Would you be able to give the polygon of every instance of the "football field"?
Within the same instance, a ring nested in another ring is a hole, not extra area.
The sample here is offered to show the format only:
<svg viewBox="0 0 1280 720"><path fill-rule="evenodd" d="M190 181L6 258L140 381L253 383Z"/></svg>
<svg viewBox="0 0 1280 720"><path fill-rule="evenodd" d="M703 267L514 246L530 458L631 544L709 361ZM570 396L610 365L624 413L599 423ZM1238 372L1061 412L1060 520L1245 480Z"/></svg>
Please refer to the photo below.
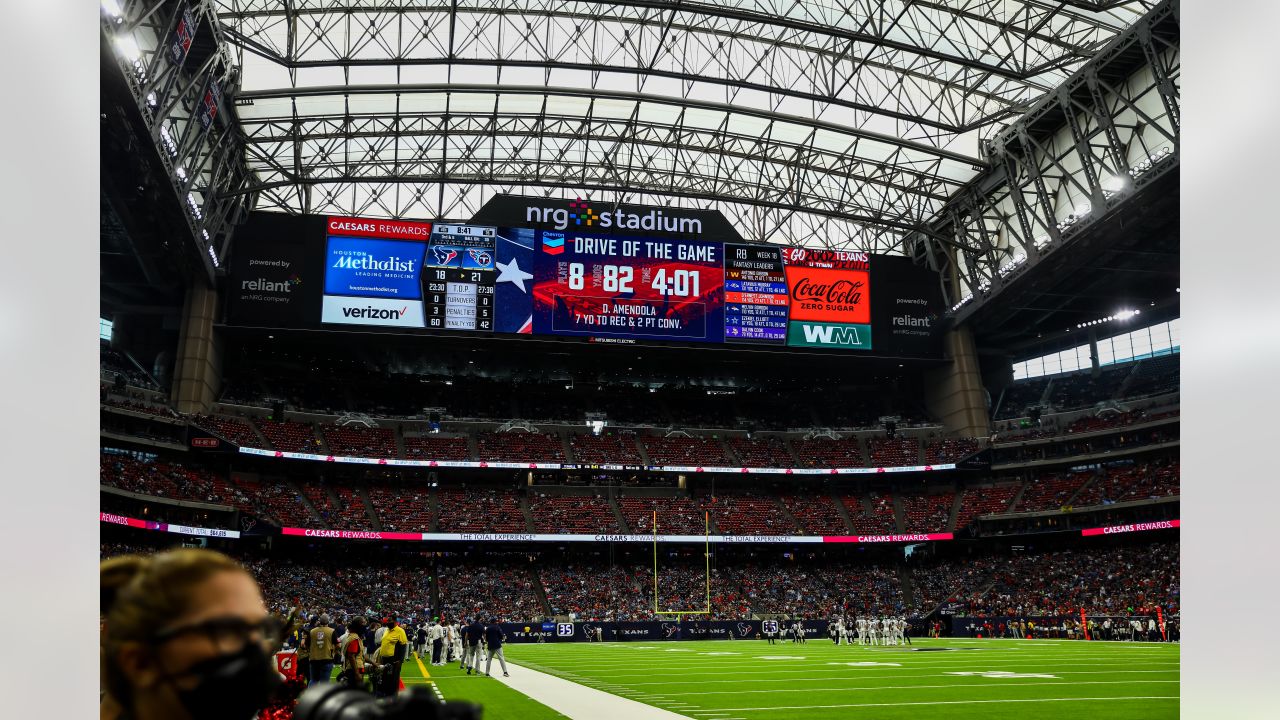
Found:
<svg viewBox="0 0 1280 720"><path fill-rule="evenodd" d="M698 720L831 720L856 716L882 718L1025 718L1121 719L1177 718L1179 710L1179 645L1169 644L1051 641L916 639L910 647L833 646L829 640L811 640L806 644L723 641L516 644L507 646L507 658L517 664ZM555 712L488 678L460 676L455 667L430 669L446 700L471 700L485 705L488 719L561 717Z"/></svg>

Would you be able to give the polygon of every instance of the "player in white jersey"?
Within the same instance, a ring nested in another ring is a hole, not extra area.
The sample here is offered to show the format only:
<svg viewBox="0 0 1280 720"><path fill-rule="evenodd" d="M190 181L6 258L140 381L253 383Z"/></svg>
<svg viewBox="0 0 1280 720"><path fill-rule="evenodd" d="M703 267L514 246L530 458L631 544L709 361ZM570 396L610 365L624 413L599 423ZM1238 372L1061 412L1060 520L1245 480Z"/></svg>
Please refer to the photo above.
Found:
<svg viewBox="0 0 1280 720"><path fill-rule="evenodd" d="M847 629L843 617L839 617L836 622L836 631L835 644L838 645L842 642L847 643Z"/></svg>
<svg viewBox="0 0 1280 720"><path fill-rule="evenodd" d="M860 616L856 618L855 622L857 637L857 644L865 646L868 642L867 618Z"/></svg>

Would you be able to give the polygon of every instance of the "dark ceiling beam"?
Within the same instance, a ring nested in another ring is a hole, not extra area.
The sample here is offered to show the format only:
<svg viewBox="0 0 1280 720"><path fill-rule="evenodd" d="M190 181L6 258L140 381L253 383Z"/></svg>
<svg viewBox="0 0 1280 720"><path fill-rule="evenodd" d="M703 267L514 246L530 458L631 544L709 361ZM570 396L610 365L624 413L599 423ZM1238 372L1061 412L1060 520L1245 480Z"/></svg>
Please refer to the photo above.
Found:
<svg viewBox="0 0 1280 720"><path fill-rule="evenodd" d="M986 165L979 159L925 144L906 140L889 135L841 125L825 121L724 103L649 95L637 92L598 89L490 84L444 84L334 86L286 88L242 92L236 97L239 101L262 99L288 99L302 97L344 96L372 94L476 94L553 96L619 100L705 110L757 118L772 122L782 122L878 142L979 168Z"/></svg>
<svg viewBox="0 0 1280 720"><path fill-rule="evenodd" d="M292 69L324 67L399 66L440 66L533 67L582 71L593 73L612 73L660 77L688 82L699 82L790 97L878 115L906 122L910 122L950 134L960 134L965 128L917 115L893 110L889 108L798 90L794 88L741 81L712 76L663 70L658 68L640 68L589 63L577 63L546 60L476 59L439 57L397 60L367 60L283 61L279 63Z"/></svg>
<svg viewBox="0 0 1280 720"><path fill-rule="evenodd" d="M992 64L959 55L862 32L857 32L779 15L754 12L724 5L676 0L623 0L612 5L675 11L774 26L888 48L954 64L1011 80L1024 81L1034 77L1032 73ZM442 4L436 7L413 6L407 7L387 7L383 6L302 8L287 13L291 18L314 14L419 13L426 11L455 12L462 14L492 14L497 8L468 8ZM922 6L995 28L1002 33L1055 46L1073 54L1083 56L1089 49L1074 47L1049 34L1022 32L1005 22L974 13L957 10L953 7L928 3L916 3ZM581 14L549 11L530 8L501 8L503 12L599 21L597 15L583 18ZM221 20L285 16L284 10L229 12L218 13Z"/></svg>

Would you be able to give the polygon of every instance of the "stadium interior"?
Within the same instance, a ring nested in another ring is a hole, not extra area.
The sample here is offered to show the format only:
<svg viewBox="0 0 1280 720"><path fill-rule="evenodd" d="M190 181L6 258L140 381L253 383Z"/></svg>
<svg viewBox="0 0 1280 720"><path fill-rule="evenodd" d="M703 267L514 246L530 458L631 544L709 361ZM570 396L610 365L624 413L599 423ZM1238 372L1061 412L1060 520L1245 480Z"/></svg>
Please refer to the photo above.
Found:
<svg viewBox="0 0 1280 720"><path fill-rule="evenodd" d="M323 2L103 0L102 7L100 442L101 557L197 546L223 551L250 569L274 613L398 615L406 626L481 616L507 629L513 680L501 689L477 690L447 668L407 664L400 683L431 685L443 698L485 704L489 718L589 717L517 683L521 672L627 698L616 719L672 718L837 718L857 706L843 693L874 672L841 662L809 708L794 695L694 696L672 703L590 674L594 659L551 651L607 627L601 648L626 644L630 627L646 642L703 637L708 648L801 623L811 644L858 618L902 618L918 649L1002 648L971 643L1120 640L1120 625L1141 624L1125 641L1175 644L1180 620L1179 29L1176 0L974 3ZM1177 683L1176 653L1167 664L1110 679L1001 658L990 667L1070 679L1074 687L1007 691L1009 680L917 676L895 695L911 706L914 682L939 717L990 717L980 702L1046 701L1036 716L1175 717ZM593 273L583 236L671 244L692 260L609 259ZM801 288L839 273L862 273L871 307L823 288L828 309L806 317ZM352 270L351 257L415 244L418 267ZM778 291L732 263L731 248L775 259ZM603 300L607 330L564 328ZM621 284L629 262L660 299ZM744 342L752 316L782 323ZM578 297L572 260L600 296ZM667 324L628 334L654 312ZM758 658L762 672L795 650ZM724 253L709 265L687 247ZM288 701L269 717L292 717Z"/></svg>

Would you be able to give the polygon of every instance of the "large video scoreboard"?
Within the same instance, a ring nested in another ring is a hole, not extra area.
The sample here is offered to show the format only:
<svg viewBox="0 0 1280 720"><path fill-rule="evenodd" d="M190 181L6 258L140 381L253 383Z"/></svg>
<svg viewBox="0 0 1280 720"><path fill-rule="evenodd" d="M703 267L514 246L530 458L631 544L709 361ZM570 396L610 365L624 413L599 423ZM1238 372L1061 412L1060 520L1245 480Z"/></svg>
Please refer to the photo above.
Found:
<svg viewBox="0 0 1280 720"><path fill-rule="evenodd" d="M937 276L901 257L854 252L660 236L656 233L613 234L596 229L554 230L457 223L433 223L324 217L323 243L258 243L234 259L228 301L227 323L243 325L422 330L443 333L517 334L623 343L713 344L849 350L904 357L939 357L938 328L942 308ZM318 304L311 300L312 287L321 290Z"/></svg>

